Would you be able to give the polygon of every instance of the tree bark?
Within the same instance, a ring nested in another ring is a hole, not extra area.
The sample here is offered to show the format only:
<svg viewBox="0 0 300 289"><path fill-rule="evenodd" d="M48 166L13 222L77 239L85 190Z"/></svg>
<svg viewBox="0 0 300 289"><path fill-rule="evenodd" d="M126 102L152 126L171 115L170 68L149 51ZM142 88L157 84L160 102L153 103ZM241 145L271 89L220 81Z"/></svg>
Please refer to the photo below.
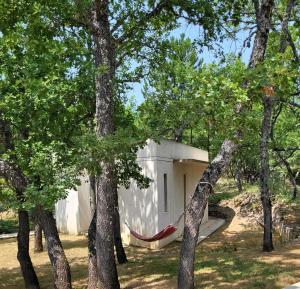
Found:
<svg viewBox="0 0 300 289"><path fill-rule="evenodd" d="M96 180L95 176L89 176L90 182L90 199L91 211L93 216L88 230L88 271L89 275L88 278L88 289L94 289L98 288L98 274L97 269L96 244L96 190Z"/></svg>
<svg viewBox="0 0 300 289"><path fill-rule="evenodd" d="M201 223L211 187L216 183L232 159L232 155L237 150L237 145L231 140L225 140L222 145L218 154L205 171L199 182L188 206L187 211L180 256L180 261L178 277L178 289L194 289L194 271L195 249L198 240L199 228ZM257 30L254 42L253 50L249 64L249 68L254 67L264 60L265 53L267 45L272 13L274 4L272 0L263 0L259 7L259 1L252 1L255 3ZM242 109L241 104L235 111L238 115ZM237 131L237 135L239 135L239 131Z"/></svg>
<svg viewBox="0 0 300 289"><path fill-rule="evenodd" d="M242 193L243 189L242 182L242 177L241 170L240 161L237 161L236 168L235 176L236 180L237 188L239 193Z"/></svg>
<svg viewBox="0 0 300 289"><path fill-rule="evenodd" d="M287 47L289 36L289 31L288 27L292 12L296 3L295 0L288 0L284 17L283 16L281 27L282 27L281 32L281 38L279 52L284 53ZM282 155L280 151L276 151L276 153L279 158L287 169L289 179L292 186L292 193L293 199L297 199L296 198L298 191L295 177L288 161ZM281 111L281 109L280 109L272 124L271 133L271 137L273 142L275 143L275 139L273 131L276 123L277 118L279 115Z"/></svg>
<svg viewBox="0 0 300 289"><path fill-rule="evenodd" d="M109 19L108 0L94 0L91 13L92 34L94 43L94 47L95 65L98 70L95 77L96 97L96 133L99 138L112 134L114 131L114 121L113 117L114 107L114 93L113 89L115 76L115 55L113 41L110 29ZM100 288L107 289L116 289L120 288L117 271L114 253L114 239L113 235L114 227L113 221L114 211L114 178L113 165L106 161L101 162L102 173L97 180L97 200L96 237L97 267Z"/></svg>
<svg viewBox="0 0 300 289"><path fill-rule="evenodd" d="M61 243L57 229L55 220L53 216L52 212L48 211L42 209L40 212L41 224L44 232L45 238L47 241L47 245L48 253L52 267L54 275L54 285L56 289L72 289L71 280L71 275L70 268Z"/></svg>
<svg viewBox="0 0 300 289"><path fill-rule="evenodd" d="M34 270L29 253L29 232L30 232L28 211L22 210L18 210L18 216L19 224L18 233L17 237L18 249L17 257L20 264L21 269L25 284L25 289L38 289L40 288L37 276Z"/></svg>
<svg viewBox="0 0 300 289"><path fill-rule="evenodd" d="M90 204L92 215L96 210L96 179L94 175L90 175L89 177L90 185Z"/></svg>
<svg viewBox="0 0 300 289"><path fill-rule="evenodd" d="M268 147L271 130L272 104L273 98L266 95L263 98L263 103L264 109L261 133L260 157L261 159L260 181L261 193L261 199L263 208L264 222L263 250L264 251L271 251L275 248L273 247L272 234L272 209L271 194L269 190L269 176L270 172L269 165L269 147Z"/></svg>
<svg viewBox="0 0 300 289"><path fill-rule="evenodd" d="M88 274L89 272L88 281L88 289L94 289L98 288L98 278L97 265L96 246L95 241L96 243L96 209L93 213L93 217L90 224L88 231L88 249L89 253L88 258Z"/></svg>
<svg viewBox="0 0 300 289"><path fill-rule="evenodd" d="M186 212L186 217L180 256L180 263L178 279L178 288L194 288L194 268L195 250L198 240L199 229L207 203L209 195L212 190L212 188L228 166L237 147L237 145L232 140L225 140L218 154L205 171L196 188Z"/></svg>
<svg viewBox="0 0 300 289"><path fill-rule="evenodd" d="M288 172L290 182L292 186L292 199L295 200L297 196L298 192L297 184L296 180L296 177L295 177L291 168L288 162L287 163L286 159L284 163Z"/></svg>
<svg viewBox="0 0 300 289"><path fill-rule="evenodd" d="M19 227L18 228L17 242L18 248L17 258L20 264L21 269L26 289L38 289L40 288L37 276L33 267L29 252L29 232L30 234L29 219L28 212L22 209L19 209L18 214ZM8 160L0 159L0 176L4 178L15 190L18 201L22 204L24 201L24 192L27 186L27 179L26 177L16 164L6 161ZM0 131L4 146L5 150L10 151L14 151L14 145L12 140L12 136L9 124L0 117Z"/></svg>
<svg viewBox="0 0 300 289"><path fill-rule="evenodd" d="M289 180L292 187L292 199L295 200L297 196L298 192L297 184L296 179L296 174L295 176L290 165L286 158L281 154L281 152L276 150L276 153L281 162L283 163L287 171ZM274 137L273 138L273 142L275 142Z"/></svg>
<svg viewBox="0 0 300 289"><path fill-rule="evenodd" d="M261 5L259 8L259 1L253 0L254 3L256 3L255 6L256 19L257 29L256 36L255 36L253 48L249 64L249 67L254 67L261 62L263 62L267 45L269 33L271 26L271 21L274 4L273 0L261 0Z"/></svg>
<svg viewBox="0 0 300 289"><path fill-rule="evenodd" d="M35 225L35 231L34 248L34 252L36 253L43 252L43 246L42 233L42 229L41 225L37 222Z"/></svg>
<svg viewBox="0 0 300 289"><path fill-rule="evenodd" d="M115 189L114 198L114 243L116 251L117 259L119 264L123 264L127 262L128 262L126 254L123 246L120 229L120 217L118 207L118 199L117 186L115 186L114 191Z"/></svg>

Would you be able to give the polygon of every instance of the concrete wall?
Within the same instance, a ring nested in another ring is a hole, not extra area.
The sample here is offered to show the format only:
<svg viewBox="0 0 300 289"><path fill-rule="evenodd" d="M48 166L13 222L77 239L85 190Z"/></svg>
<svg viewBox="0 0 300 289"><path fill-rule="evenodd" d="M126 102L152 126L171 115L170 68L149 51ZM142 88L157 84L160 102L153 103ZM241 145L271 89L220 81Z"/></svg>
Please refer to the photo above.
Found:
<svg viewBox="0 0 300 289"><path fill-rule="evenodd" d="M89 182L87 176L80 176L81 184L77 190L69 190L67 198L62 200L58 201L55 207L55 211L56 223L59 231L63 233L72 234L76 235L87 231L91 220L91 214L89 194L90 187Z"/></svg>
<svg viewBox="0 0 300 289"><path fill-rule="evenodd" d="M134 181L133 181L128 189L122 187L118 189L119 197L119 207L122 237L125 244L129 244L153 248L159 248L171 242L176 239L181 235L183 230L184 218L182 218L177 231L172 235L160 241L148 243L138 240L131 235L128 229L125 225L125 220L133 230L145 236L152 236L169 224L173 224L184 210L189 201L189 196L193 192L198 181L206 166L205 162L209 159L207 152L192 147L163 139L159 145L150 139L146 147L138 151L137 160L142 169L142 173L153 180L148 189L139 189ZM64 200L59 201L56 205L56 217L58 229L62 232L72 234L78 234L87 231L91 220L90 199L90 186L87 176L81 176L81 184L78 189L69 191L68 197ZM164 174L167 174L167 210L165 213L164 198ZM186 175L186 192L184 201L184 175ZM203 221L207 221L207 209Z"/></svg>
<svg viewBox="0 0 300 289"><path fill-rule="evenodd" d="M164 139L159 142L161 143L156 143L152 140L148 140L146 145L143 149L139 150L137 155L138 159L145 158L158 160L162 159L164 160L168 159L173 161L174 160L186 159L187 160L197 160L205 162L208 162L208 152L206 151L173 141Z"/></svg>
<svg viewBox="0 0 300 289"><path fill-rule="evenodd" d="M187 205L189 204L190 198L195 189L197 183L203 172L206 167L204 164L194 163L193 162L187 163L180 163L174 162L171 170L168 174L168 181L170 184L168 188L168 194L169 208L167 213L162 210L164 209L159 210L159 225L158 225L160 229L164 228L166 225L171 224L177 221L180 215L184 212ZM180 221L177 231L173 234L167 238L163 239L159 242L158 247L162 247L178 238L182 235L184 226L184 215ZM158 190L158 200L159 204L164 204L164 199L163 186L160 186ZM206 222L208 219L208 208L206 208L202 223ZM158 176L158 181L165 171L162 167ZM186 180L184 182L184 175Z"/></svg>
<svg viewBox="0 0 300 289"><path fill-rule="evenodd" d="M79 210L78 191L76 190L70 190L69 189L67 198L62 200L58 201L55 207L55 215L57 227L60 232L64 233L73 234L77 234L80 232L79 227Z"/></svg>
<svg viewBox="0 0 300 289"><path fill-rule="evenodd" d="M144 236L152 236L169 224L173 224L184 210L189 201L189 197L194 190L198 181L207 165L208 156L207 152L189 146L166 140L163 140L158 144L150 140L145 148L139 151L137 157L138 163L143 169L144 174L154 180L149 188L145 190L139 190L134 182L129 189L120 188L119 193L119 204L121 220L121 225L126 220L131 228ZM126 226L122 225L121 230L124 243L151 248L160 248L180 237L183 231L184 218L182 218L177 231L170 236L162 240L154 242L145 242L138 240L132 236ZM167 212L165 212L164 191L164 174L167 174ZM184 201L184 183L183 179L184 173L186 176L186 201ZM207 207L206 209L203 222L207 221L208 217ZM145 201L148 206L149 210L145 210Z"/></svg>
<svg viewBox="0 0 300 289"><path fill-rule="evenodd" d="M135 239L130 233L125 223L125 220L131 228L143 235L148 236L154 235L158 229L158 205L157 182L153 181L147 189L139 189L136 182L132 182L129 188L127 189L123 187L119 188L118 192L119 196L119 210L120 216L122 237L125 244L131 244L139 246L153 246L153 243L148 243ZM157 163L153 161L145 159L141 159L137 161L142 168L142 173L153 180L155 180L157 175Z"/></svg>

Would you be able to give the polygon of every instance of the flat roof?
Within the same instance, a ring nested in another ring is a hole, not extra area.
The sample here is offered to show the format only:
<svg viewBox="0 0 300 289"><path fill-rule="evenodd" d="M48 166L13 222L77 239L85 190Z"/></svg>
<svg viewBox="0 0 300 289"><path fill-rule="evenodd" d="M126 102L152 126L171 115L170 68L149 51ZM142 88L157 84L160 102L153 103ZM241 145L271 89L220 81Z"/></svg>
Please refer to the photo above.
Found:
<svg viewBox="0 0 300 289"><path fill-rule="evenodd" d="M210 163L207 161L200 160L196 159L174 159L173 162L176 163L184 163L182 164L188 163L186 164L195 163L199 163L206 164L206 165Z"/></svg>

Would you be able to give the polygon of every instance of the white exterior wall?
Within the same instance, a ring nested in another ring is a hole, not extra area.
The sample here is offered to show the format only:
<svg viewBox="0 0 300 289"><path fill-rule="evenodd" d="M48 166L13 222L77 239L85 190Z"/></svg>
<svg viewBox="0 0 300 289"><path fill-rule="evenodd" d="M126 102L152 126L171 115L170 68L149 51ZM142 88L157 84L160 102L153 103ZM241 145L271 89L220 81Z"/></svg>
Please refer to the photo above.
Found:
<svg viewBox="0 0 300 289"><path fill-rule="evenodd" d="M143 169L144 174L154 180L148 189L143 190L139 190L134 183L127 189L123 188L119 189L119 207L121 220L121 224L126 220L131 228L135 231L144 236L152 236L160 231L167 225L176 222L179 216L184 210L183 174L186 174L187 182L187 199L194 190L200 177L207 165L208 157L207 152L187 145L177 143L173 141L163 140L158 144L150 140L145 148L139 151L137 158L139 164ZM124 243L152 248L159 248L175 240L181 235L183 230L184 218L182 218L178 230L170 236L162 240L154 242L144 242L133 237L126 226L122 225L121 230L122 236ZM167 212L164 211L164 174L167 174ZM175 160L197 160L205 162L203 163L194 163L191 161L183 164ZM137 203L143 204L146 201L150 210L145 210L143 205L137 205ZM206 209L203 222L207 221L208 217L208 210ZM185 203L188 204L188 199Z"/></svg>
<svg viewBox="0 0 300 289"><path fill-rule="evenodd" d="M81 184L77 190L69 190L67 198L62 200L58 201L55 207L55 211L56 223L59 231L63 233L72 234L76 235L87 231L91 220L90 197L90 187L88 177L84 176L80 176Z"/></svg>
<svg viewBox="0 0 300 289"><path fill-rule="evenodd" d="M125 220L132 229L144 236L153 236L167 225L176 222L179 216L184 210L184 204L187 205L189 200L189 195L193 192L200 177L207 164L208 158L207 152L187 145L177 143L173 141L163 140L158 144L150 140L145 148L138 150L137 161L142 169L142 173L153 180L148 189L139 189L134 181L133 181L128 189L122 187L118 189L119 197L119 207L122 239L124 243L152 248L159 248L171 242L176 239L181 235L183 230L184 218L182 218L178 230L169 237L159 241L153 242L145 242L138 240L131 235L128 229L125 225ZM81 176L81 184L77 190L71 190L65 200L60 200L56 205L56 220L59 231L71 234L78 234L87 231L91 220L90 199L90 185L87 177ZM167 190L168 200L167 204L168 210L164 212L164 174L167 173ZM186 176L186 202L184 202L184 192L183 179L184 173ZM207 208L202 222L207 220L208 215Z"/></svg>
<svg viewBox="0 0 300 289"><path fill-rule="evenodd" d="M78 191L74 190L70 190L69 189L67 198L59 201L57 203L55 206L55 212L56 224L59 231L63 233L74 234L78 234L79 232L79 208L78 195Z"/></svg>
<svg viewBox="0 0 300 289"><path fill-rule="evenodd" d="M143 235L152 235L156 233L158 229L158 220L157 207L158 203L157 184L155 181L150 183L150 186L146 189L139 189L134 181L133 181L128 189L123 187L119 188L118 192L119 202L119 208L121 228L122 237L124 244L131 244L139 246L145 246L144 242L136 239L132 237L125 223L126 222L134 230ZM138 162L142 169L142 173L152 179L155 180L157 173L157 163L153 161L145 159L139 159Z"/></svg>

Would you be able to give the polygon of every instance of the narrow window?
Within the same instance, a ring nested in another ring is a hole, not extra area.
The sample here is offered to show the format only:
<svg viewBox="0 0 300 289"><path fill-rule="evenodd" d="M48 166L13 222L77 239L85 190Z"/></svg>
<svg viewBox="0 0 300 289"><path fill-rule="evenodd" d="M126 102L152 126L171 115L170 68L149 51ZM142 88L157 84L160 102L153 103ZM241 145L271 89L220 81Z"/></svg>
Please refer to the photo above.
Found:
<svg viewBox="0 0 300 289"><path fill-rule="evenodd" d="M164 177L164 212L167 212L168 211L168 207L167 203L168 199L167 190L167 175L165 172Z"/></svg>

